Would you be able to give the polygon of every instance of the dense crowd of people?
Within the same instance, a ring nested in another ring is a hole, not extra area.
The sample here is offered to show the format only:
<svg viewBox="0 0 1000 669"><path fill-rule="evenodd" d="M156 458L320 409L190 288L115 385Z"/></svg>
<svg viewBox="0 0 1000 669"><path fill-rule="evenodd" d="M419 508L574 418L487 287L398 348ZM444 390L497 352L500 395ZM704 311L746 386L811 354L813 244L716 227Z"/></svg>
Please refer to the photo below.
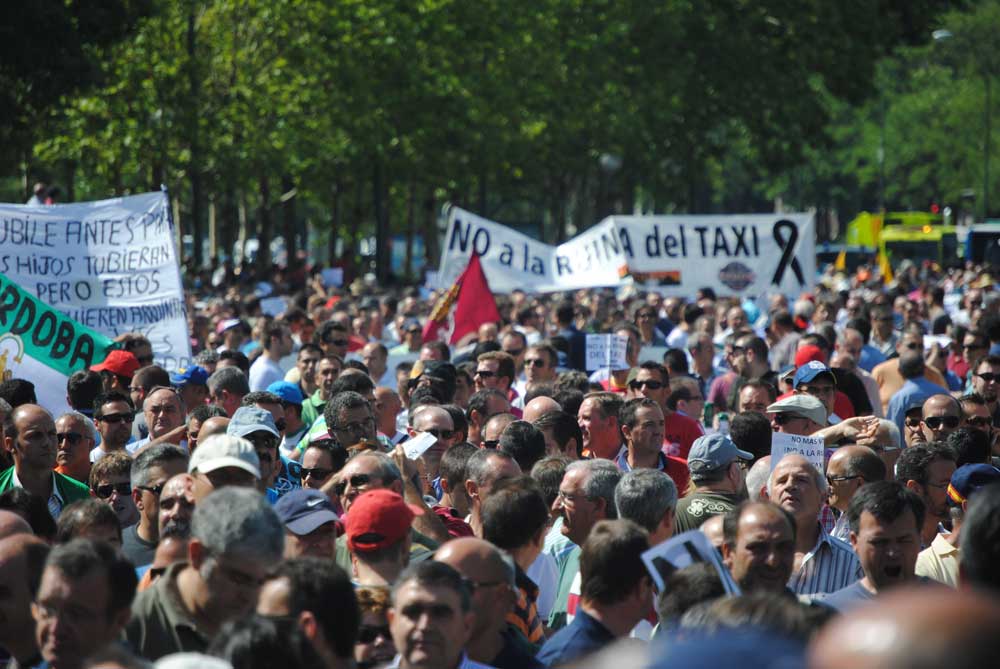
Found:
<svg viewBox="0 0 1000 669"><path fill-rule="evenodd" d="M234 276L190 288L188 307L193 364L170 372L158 365L150 340L133 332L101 363L68 377L64 414L39 405L31 378L0 382L0 666L53 668L438 668L604 666L986 667L1000 650L1000 444L1000 295L984 268L903 264L888 287L863 270L849 276L827 271L811 294L741 300L717 295L709 286L684 299L638 288L495 296L501 318L450 344L425 337L437 294L415 289L400 294L357 280L344 289L324 286L319 276L275 273L268 283L242 284ZM719 560L695 559L654 579L642 554L684 533L704 537ZM609 333L627 339L626 363L586 370L588 333ZM826 464L795 453L772 456L772 440L780 433L822 440ZM284 296L284 310L272 317L261 310L263 296Z"/></svg>

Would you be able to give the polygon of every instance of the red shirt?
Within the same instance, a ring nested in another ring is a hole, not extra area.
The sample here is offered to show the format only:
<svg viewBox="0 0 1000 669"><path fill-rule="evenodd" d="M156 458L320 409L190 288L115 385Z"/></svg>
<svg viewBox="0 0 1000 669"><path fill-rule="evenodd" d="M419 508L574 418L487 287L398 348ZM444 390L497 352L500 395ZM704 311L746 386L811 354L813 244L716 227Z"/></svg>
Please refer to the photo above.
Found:
<svg viewBox="0 0 1000 669"><path fill-rule="evenodd" d="M705 433L699 423L690 417L674 412L665 418L664 445L663 451L666 455L678 457L686 461L690 449L694 441Z"/></svg>
<svg viewBox="0 0 1000 669"><path fill-rule="evenodd" d="M454 538L463 537L470 537L474 536L472 528L459 516L457 511L453 508L440 505L436 505L431 508L445 525L450 537Z"/></svg>

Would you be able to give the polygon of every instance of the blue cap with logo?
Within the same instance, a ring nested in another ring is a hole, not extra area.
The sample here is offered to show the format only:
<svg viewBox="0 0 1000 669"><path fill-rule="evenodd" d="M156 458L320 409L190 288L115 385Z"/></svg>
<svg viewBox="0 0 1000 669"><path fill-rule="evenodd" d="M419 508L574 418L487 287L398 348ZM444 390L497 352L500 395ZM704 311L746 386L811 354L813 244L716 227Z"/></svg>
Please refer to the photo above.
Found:
<svg viewBox="0 0 1000 669"><path fill-rule="evenodd" d="M320 490L298 488L282 496L276 503L274 509L285 526L289 531L297 535L307 535L326 523L340 520L328 496Z"/></svg>
<svg viewBox="0 0 1000 669"><path fill-rule="evenodd" d="M798 388L800 384L812 382L817 377L823 374L828 375L833 383L836 384L836 379L830 368L821 362L814 360L801 365L795 373L793 381L793 387Z"/></svg>
<svg viewBox="0 0 1000 669"><path fill-rule="evenodd" d="M302 405L304 401L304 397L298 385L287 381L276 381L267 386L266 391L278 396L284 402L297 405Z"/></svg>
<svg viewBox="0 0 1000 669"><path fill-rule="evenodd" d="M176 387L181 387L185 385L206 385L209 377L207 370L197 365L193 365L170 373L170 384Z"/></svg>
<svg viewBox="0 0 1000 669"><path fill-rule="evenodd" d="M968 501L971 496L983 487L1000 482L1000 470L989 464L979 463L977 464L966 464L956 469L951 478L946 492L949 505L957 507Z"/></svg>
<svg viewBox="0 0 1000 669"><path fill-rule="evenodd" d="M753 460L753 454L739 449L728 436L718 433L702 435L693 443L689 452L687 462L692 475L695 476L699 473L715 470L728 465L738 459Z"/></svg>

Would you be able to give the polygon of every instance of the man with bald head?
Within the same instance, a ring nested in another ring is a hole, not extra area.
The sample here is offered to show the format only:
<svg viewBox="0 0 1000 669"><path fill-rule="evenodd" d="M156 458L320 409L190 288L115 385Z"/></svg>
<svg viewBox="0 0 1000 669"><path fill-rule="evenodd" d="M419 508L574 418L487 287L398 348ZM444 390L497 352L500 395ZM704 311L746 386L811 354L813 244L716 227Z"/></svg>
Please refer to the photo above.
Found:
<svg viewBox="0 0 1000 669"><path fill-rule="evenodd" d="M850 540L850 528L846 511L851 500L860 487L868 483L886 480L886 468L884 462L874 450L865 446L851 445L836 449L827 464L826 478L828 485L828 505L839 515L831 535L846 542Z"/></svg>
<svg viewBox="0 0 1000 669"><path fill-rule="evenodd" d="M198 442L201 443L209 437L226 433L230 420L228 417L210 417L203 422L198 433Z"/></svg>
<svg viewBox="0 0 1000 669"><path fill-rule="evenodd" d="M42 662L35 639L35 625L31 611L31 604L37 591L49 549L45 542L30 533L30 527L26 533L15 534L0 540L0 592L4 592L0 599L0 646L10 654L16 667L34 667Z"/></svg>
<svg viewBox="0 0 1000 669"><path fill-rule="evenodd" d="M441 457L460 437L454 429L454 423L449 412L439 406L431 405L424 405L419 407L409 415L409 433L412 439L423 433L428 433L434 436L437 441L419 457L425 465L424 474L432 481L438 478Z"/></svg>
<svg viewBox="0 0 1000 669"><path fill-rule="evenodd" d="M921 587L917 588L903 588L880 597L868 606L852 611L849 616L840 616L824 628L811 646L809 667L813 669L906 669L940 667L952 669L979 669L993 665L1000 654L1000 636L995 633L1000 627L1000 606L996 599L973 591Z"/></svg>
<svg viewBox="0 0 1000 669"><path fill-rule="evenodd" d="M952 395L942 394L937 394L930 397L923 403L922 412L921 429L927 441L944 441L947 436L958 428L962 421L963 413L960 403Z"/></svg>
<svg viewBox="0 0 1000 669"><path fill-rule="evenodd" d="M19 533L32 534L33 531L29 523L21 516L11 511L4 510L0 510L0 540Z"/></svg>
<svg viewBox="0 0 1000 669"><path fill-rule="evenodd" d="M523 420L532 423L543 415L552 411L561 411L561 405L549 396L539 396L534 398L525 405L523 412Z"/></svg>
<svg viewBox="0 0 1000 669"><path fill-rule="evenodd" d="M63 508L73 502L89 498L90 494L88 486L53 470L56 464L57 444L55 423L50 413L39 405L25 404L16 408L5 420L4 433L4 449L13 456L14 465L0 474L0 494L12 488L21 488L46 500L49 512L54 518L58 518Z"/></svg>
<svg viewBox="0 0 1000 669"><path fill-rule="evenodd" d="M859 560L849 545L829 535L818 520L819 511L828 494L826 478L803 456L795 454L782 457L772 471L768 486L768 498L794 517L796 527L794 569L788 586L798 595L834 592L856 581L862 575Z"/></svg>
<svg viewBox="0 0 1000 669"><path fill-rule="evenodd" d="M511 413L500 413L492 416L487 420L483 427L482 434L482 447L492 449L496 449L499 445L500 437L508 425L517 420L516 416Z"/></svg>
<svg viewBox="0 0 1000 669"><path fill-rule="evenodd" d="M795 553L795 529L793 518L782 508L769 502L746 502L722 516L722 553L724 562L744 594L759 592L782 594L788 592L787 585L792 573Z"/></svg>
<svg viewBox="0 0 1000 669"><path fill-rule="evenodd" d="M196 502L194 490L194 477L190 474L185 472L176 475L169 479L164 485L159 498L158 525L160 537L166 532L187 536L190 532L190 524Z"/></svg>
<svg viewBox="0 0 1000 669"><path fill-rule="evenodd" d="M530 653L525 650L524 642L506 621L506 616L513 608L516 600L514 570L509 560L492 544L479 538L465 537L451 540L438 549L434 556L435 560L449 565L459 572L472 588L472 609L476 616L466 650L471 660L502 669L538 668L544 666Z"/></svg>

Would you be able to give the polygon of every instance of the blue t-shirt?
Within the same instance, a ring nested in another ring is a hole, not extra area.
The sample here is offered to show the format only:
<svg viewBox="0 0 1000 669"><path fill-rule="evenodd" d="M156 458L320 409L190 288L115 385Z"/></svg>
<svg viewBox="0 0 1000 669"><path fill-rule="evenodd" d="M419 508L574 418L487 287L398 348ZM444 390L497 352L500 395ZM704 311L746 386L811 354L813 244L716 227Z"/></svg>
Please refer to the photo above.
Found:
<svg viewBox="0 0 1000 669"><path fill-rule="evenodd" d="M819 600L823 604L827 605L841 613L844 613L874 598L875 594L870 591L861 584L861 579L854 583L834 592Z"/></svg>
<svg viewBox="0 0 1000 669"><path fill-rule="evenodd" d="M547 666L553 667L570 662L576 659L598 651L614 641L615 637L605 626L587 614L582 607L577 609L575 616L572 622L548 639L536 658Z"/></svg>

